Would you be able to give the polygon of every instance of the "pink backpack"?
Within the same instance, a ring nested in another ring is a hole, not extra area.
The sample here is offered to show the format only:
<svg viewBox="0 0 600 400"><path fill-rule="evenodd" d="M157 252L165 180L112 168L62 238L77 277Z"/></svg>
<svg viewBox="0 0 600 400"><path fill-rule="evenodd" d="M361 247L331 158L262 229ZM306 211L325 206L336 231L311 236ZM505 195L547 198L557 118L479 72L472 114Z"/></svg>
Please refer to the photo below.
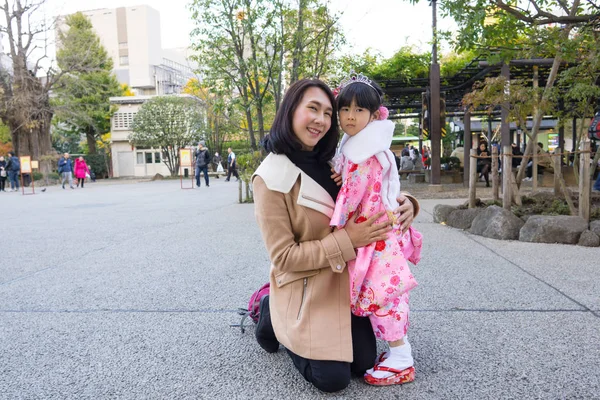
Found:
<svg viewBox="0 0 600 400"><path fill-rule="evenodd" d="M256 324L258 321L260 313L259 311L260 301L264 296L269 295L270 291L270 283L268 282L263 285L251 295L248 305L247 309L239 308L238 314L242 316L242 318L239 325L230 325L233 326L239 326L243 334L245 331L245 323L248 316Z"/></svg>

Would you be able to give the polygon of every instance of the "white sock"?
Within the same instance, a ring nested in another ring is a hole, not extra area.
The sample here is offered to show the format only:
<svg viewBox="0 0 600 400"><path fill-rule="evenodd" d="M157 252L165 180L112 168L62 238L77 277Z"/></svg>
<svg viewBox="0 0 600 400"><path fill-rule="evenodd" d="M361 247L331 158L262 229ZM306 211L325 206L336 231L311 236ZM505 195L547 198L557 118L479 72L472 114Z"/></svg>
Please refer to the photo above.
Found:
<svg viewBox="0 0 600 400"><path fill-rule="evenodd" d="M395 347L390 347L388 354L388 358L378 365L396 369L401 371L414 365L411 346L406 337L405 336L403 345ZM393 373L385 371L375 371L370 374L374 377L378 379L390 377Z"/></svg>

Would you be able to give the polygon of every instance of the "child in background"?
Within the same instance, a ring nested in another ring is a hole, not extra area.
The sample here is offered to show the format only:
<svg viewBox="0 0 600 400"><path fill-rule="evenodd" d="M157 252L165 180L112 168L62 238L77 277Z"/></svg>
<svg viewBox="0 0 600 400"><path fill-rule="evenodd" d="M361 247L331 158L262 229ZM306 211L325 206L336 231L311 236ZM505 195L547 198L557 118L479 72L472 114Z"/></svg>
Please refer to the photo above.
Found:
<svg viewBox="0 0 600 400"><path fill-rule="evenodd" d="M406 336L409 322L408 292L418 285L406 261L419 262L423 236L411 227L407 232L403 232L392 211L398 207L397 196L400 192L400 182L393 153L389 150L394 130L394 123L387 120L388 110L382 106L382 91L377 84L361 74L352 74L344 80L338 89L337 99L340 125L344 133L335 161L336 172L341 173L343 184L336 201L336 206L331 221L332 226L343 228L350 218L355 218L357 222L364 221L381 211L386 211L387 216L376 222L391 221L394 228L388 234L387 239L358 249L356 259L348 263L351 287L351 310L357 316L368 316L377 338L388 341L391 350L380 355L373 369L368 371L364 378L367 383L374 385L388 385L401 384L413 381L415 376L411 348Z"/></svg>

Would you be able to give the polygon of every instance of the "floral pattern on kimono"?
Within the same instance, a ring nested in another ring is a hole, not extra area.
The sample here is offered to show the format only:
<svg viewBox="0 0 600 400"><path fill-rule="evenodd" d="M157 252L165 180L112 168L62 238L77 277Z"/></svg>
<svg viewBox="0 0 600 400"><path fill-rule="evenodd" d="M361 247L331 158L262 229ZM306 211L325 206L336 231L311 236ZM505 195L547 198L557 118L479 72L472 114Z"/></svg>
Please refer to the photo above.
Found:
<svg viewBox="0 0 600 400"><path fill-rule="evenodd" d="M355 315L366 316L391 317L396 320L407 319L408 303L408 292L415 287L417 283L407 263L407 258L415 263L419 261L422 242L422 236L413 227L403 235L398 220L392 210L386 210L381 198L382 178L382 168L376 157L372 156L362 163L356 164L344 158L342 165L342 174L344 180L336 201L336 206L331 221L331 226L344 227L350 218L355 218L358 223L363 222L380 211L385 211L387 215L382 216L377 222L392 220L393 228L387 235L386 239L358 249L356 259L348 262L351 289L351 310ZM401 304L407 304L403 313Z"/></svg>

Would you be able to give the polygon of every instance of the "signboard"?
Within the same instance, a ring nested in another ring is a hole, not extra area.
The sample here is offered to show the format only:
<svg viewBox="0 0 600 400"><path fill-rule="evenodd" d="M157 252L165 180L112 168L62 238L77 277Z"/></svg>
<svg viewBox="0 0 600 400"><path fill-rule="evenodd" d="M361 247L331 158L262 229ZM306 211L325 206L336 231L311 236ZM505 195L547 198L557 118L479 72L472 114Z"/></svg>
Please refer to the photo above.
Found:
<svg viewBox="0 0 600 400"><path fill-rule="evenodd" d="M21 173L25 173L28 174L32 172L32 166L31 157L29 156L21 156L23 157L19 157L21 166Z"/></svg>
<svg viewBox="0 0 600 400"><path fill-rule="evenodd" d="M182 167L187 166L192 166L192 158L191 149L180 149L180 164Z"/></svg>
<svg viewBox="0 0 600 400"><path fill-rule="evenodd" d="M36 160L32 160L31 163L32 169L39 169L39 162Z"/></svg>

